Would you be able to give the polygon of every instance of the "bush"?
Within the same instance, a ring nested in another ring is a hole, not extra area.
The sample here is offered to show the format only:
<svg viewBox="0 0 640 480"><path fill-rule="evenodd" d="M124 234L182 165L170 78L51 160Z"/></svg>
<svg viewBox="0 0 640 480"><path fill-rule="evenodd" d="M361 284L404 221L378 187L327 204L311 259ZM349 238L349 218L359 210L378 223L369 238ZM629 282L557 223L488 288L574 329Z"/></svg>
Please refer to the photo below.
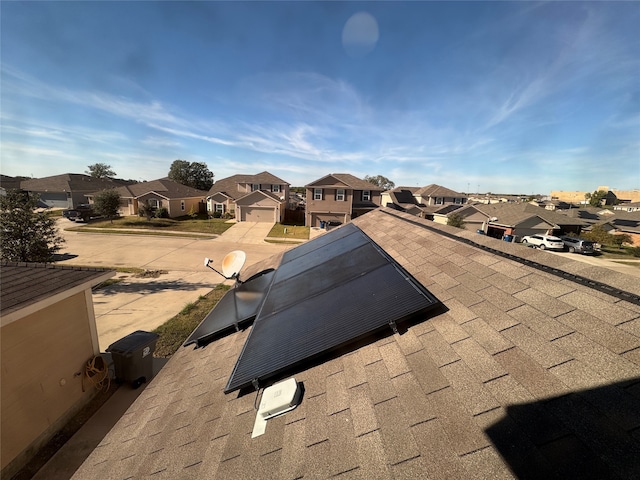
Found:
<svg viewBox="0 0 640 480"><path fill-rule="evenodd" d="M169 218L168 211L165 207L161 207L155 211L155 217L158 218Z"/></svg>
<svg viewBox="0 0 640 480"><path fill-rule="evenodd" d="M220 212L217 211L213 213L213 218L221 218L222 216L221 212Z"/></svg>
<svg viewBox="0 0 640 480"><path fill-rule="evenodd" d="M631 249L633 257L639 257L640 259L640 246L638 247L634 247Z"/></svg>

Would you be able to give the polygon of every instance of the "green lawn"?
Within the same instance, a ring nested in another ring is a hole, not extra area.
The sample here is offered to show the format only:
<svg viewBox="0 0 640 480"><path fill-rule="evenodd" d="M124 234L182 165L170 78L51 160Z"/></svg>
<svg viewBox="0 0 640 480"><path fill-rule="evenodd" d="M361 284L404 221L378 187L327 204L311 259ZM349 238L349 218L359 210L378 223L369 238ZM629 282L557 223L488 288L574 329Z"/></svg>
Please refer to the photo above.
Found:
<svg viewBox="0 0 640 480"><path fill-rule="evenodd" d="M200 297L196 302L190 303L185 306L182 311L159 327L153 331L160 335L155 348L154 356L159 357L170 357L176 352L209 312L218 302L230 287L219 283L212 291L205 295Z"/></svg>
<svg viewBox="0 0 640 480"><path fill-rule="evenodd" d="M291 240L309 240L309 227L293 225L288 225L277 223L271 230L268 235L269 238L273 238Z"/></svg>
<svg viewBox="0 0 640 480"><path fill-rule="evenodd" d="M636 259L640 260L640 257L634 256L634 248L624 246L621 248L614 246L606 245L602 245L600 258L611 260L618 259L622 260L627 259L631 260Z"/></svg>
<svg viewBox="0 0 640 480"><path fill-rule="evenodd" d="M199 233L219 235L224 232L234 224L222 219L211 219L201 218L193 219L187 216L173 219L163 218L152 218L150 221L143 217L133 216L114 218L113 221L105 220L97 220L66 229L74 231L91 228L105 229L105 233L110 233L114 230L125 229L158 230L169 232L176 232Z"/></svg>

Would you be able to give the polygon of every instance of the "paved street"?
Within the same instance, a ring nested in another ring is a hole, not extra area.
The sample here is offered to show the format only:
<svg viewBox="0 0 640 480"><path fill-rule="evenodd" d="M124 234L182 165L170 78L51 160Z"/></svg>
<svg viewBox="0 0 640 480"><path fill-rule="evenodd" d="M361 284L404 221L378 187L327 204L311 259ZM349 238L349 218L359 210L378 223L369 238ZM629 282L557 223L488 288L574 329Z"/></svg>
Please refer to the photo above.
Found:
<svg viewBox="0 0 640 480"><path fill-rule="evenodd" d="M136 330L152 330L179 312L185 305L198 299L224 280L213 271L204 267L203 261L206 256L214 261L210 264L219 270L222 259L229 251L241 249L247 254L247 266L288 249L291 245L266 243L263 239L273 225L267 224L237 224L216 239L179 238L160 236L106 234L64 231L65 227L76 226L65 219L59 219L60 232L66 241L60 253L67 258L58 264L103 267L135 267L150 270L164 270L168 272L156 278L135 278L131 275L117 273L114 278L122 277L122 282L97 290L93 296L100 347L103 352L111 343Z"/></svg>

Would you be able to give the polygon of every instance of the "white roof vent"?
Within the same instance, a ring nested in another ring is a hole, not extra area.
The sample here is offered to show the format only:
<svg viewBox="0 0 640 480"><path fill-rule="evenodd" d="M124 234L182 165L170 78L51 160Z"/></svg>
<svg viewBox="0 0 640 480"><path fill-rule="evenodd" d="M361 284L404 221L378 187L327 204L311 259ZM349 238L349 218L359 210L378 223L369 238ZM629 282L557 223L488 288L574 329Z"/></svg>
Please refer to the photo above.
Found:
<svg viewBox="0 0 640 480"><path fill-rule="evenodd" d="M301 399L302 389L293 377L268 387L264 390L257 414L252 434L252 438L262 435L266 430L266 426L267 420L283 414L296 408Z"/></svg>

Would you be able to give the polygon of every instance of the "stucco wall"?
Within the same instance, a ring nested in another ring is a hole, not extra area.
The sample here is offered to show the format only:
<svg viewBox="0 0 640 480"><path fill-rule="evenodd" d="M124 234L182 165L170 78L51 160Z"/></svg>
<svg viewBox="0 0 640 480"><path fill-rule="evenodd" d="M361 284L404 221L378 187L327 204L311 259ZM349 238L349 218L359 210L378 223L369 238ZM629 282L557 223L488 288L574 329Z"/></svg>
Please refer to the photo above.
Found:
<svg viewBox="0 0 640 480"><path fill-rule="evenodd" d="M27 459L63 425L70 413L74 413L89 400L94 393L93 389L89 388L82 392L81 376L75 374L83 371L85 363L95 354L89 322L95 322L89 292L84 291L39 311L3 326L1 330L1 462L4 478L6 473L4 468L12 462L7 471Z"/></svg>

